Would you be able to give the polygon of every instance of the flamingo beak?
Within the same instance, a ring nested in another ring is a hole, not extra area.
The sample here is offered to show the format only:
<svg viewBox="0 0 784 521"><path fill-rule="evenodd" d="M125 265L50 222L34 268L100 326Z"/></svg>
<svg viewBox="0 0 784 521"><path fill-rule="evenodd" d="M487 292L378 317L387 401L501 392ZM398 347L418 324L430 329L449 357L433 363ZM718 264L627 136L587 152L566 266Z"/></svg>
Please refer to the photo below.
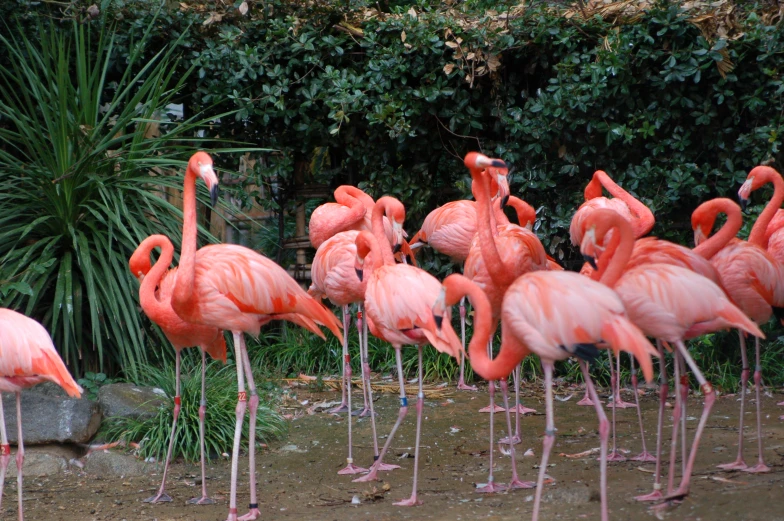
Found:
<svg viewBox="0 0 784 521"><path fill-rule="evenodd" d="M442 328L443 322L443 318L446 306L445 301L445 290L443 285L436 300L432 307L432 312L433 316L438 332L440 333Z"/></svg>
<svg viewBox="0 0 784 521"><path fill-rule="evenodd" d="M700 227L697 227L694 231L694 242L695 246L699 246L705 239L705 235Z"/></svg>
<svg viewBox="0 0 784 521"><path fill-rule="evenodd" d="M363 280L363 270L358 268L355 268L355 272L360 282L364 281Z"/></svg>
<svg viewBox="0 0 784 521"><path fill-rule="evenodd" d="M584 259L593 269L598 271L598 267L595 260L594 256L586 255L584 253L583 257Z"/></svg>
<svg viewBox="0 0 784 521"><path fill-rule="evenodd" d="M216 185L213 185L210 189L210 196L211 204L214 208L218 200L219 196L219 187L216 183Z"/></svg>
<svg viewBox="0 0 784 521"><path fill-rule="evenodd" d="M745 212L749 203L749 199L741 197L739 197L739 201L741 209Z"/></svg>

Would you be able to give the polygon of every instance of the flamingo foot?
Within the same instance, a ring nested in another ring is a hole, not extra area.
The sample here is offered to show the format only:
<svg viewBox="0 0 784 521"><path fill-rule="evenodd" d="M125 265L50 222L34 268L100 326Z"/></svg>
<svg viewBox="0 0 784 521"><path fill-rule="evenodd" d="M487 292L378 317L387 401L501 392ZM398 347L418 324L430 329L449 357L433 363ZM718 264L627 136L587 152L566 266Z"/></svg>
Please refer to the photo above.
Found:
<svg viewBox="0 0 784 521"><path fill-rule="evenodd" d="M186 504L205 505L211 505L216 503L214 499L207 497L209 496L205 496L201 497L193 498L187 501Z"/></svg>
<svg viewBox="0 0 784 521"><path fill-rule="evenodd" d="M239 517L237 521L252 521L258 519L261 515L261 514L258 508L251 508L248 513L240 517Z"/></svg>
<svg viewBox="0 0 784 521"><path fill-rule="evenodd" d="M361 410L358 415L360 418L367 417L365 416L370 417L371 413L371 412L369 408L365 408ZM374 415L377 416L377 415L378 414Z"/></svg>
<svg viewBox="0 0 784 521"><path fill-rule="evenodd" d="M783 415L779 417L779 420L784 420L784 415Z"/></svg>
<svg viewBox="0 0 784 521"><path fill-rule="evenodd" d="M508 490L521 489L531 489L536 487L536 483L531 481L521 481L515 477L508 486Z"/></svg>
<svg viewBox="0 0 784 521"><path fill-rule="evenodd" d="M768 467L764 462L760 462L754 466L741 469L743 472L752 473L766 473L771 471L770 467Z"/></svg>
<svg viewBox="0 0 784 521"><path fill-rule="evenodd" d="M519 411L519 414L530 414L538 412L534 409L526 407L521 404L519 404L515 407L510 407L509 410L510 413L514 413Z"/></svg>
<svg viewBox="0 0 784 521"><path fill-rule="evenodd" d="M594 403L588 395L586 394L583 399L579 400L581 401L576 402L576 405L581 406L588 406L593 407Z"/></svg>
<svg viewBox="0 0 784 521"><path fill-rule="evenodd" d="M607 403L607 407L626 408L636 408L636 404L624 401L618 397Z"/></svg>
<svg viewBox="0 0 784 521"><path fill-rule="evenodd" d="M657 458L653 455L645 451L634 457L629 458L629 460L633 461L646 462L653 462L657 461Z"/></svg>
<svg viewBox="0 0 784 521"><path fill-rule="evenodd" d="M521 439L518 435L514 435L511 440L511 444L517 444L521 443ZM510 440L508 436L499 440L498 443L501 444L509 445L510 444Z"/></svg>
<svg viewBox="0 0 784 521"><path fill-rule="evenodd" d="M375 466L371 466L369 473L356 479L352 480L352 482L362 482L379 481L378 474L378 470L377 465L373 465Z"/></svg>
<svg viewBox="0 0 784 521"><path fill-rule="evenodd" d="M337 474L342 475L348 475L357 474L361 473L368 472L368 469L362 468L357 466L350 462L346 467L338 471Z"/></svg>
<svg viewBox="0 0 784 521"><path fill-rule="evenodd" d="M348 407L346 403L345 402L340 405L331 409L327 410L327 413L331 414L335 414L348 412Z"/></svg>
<svg viewBox="0 0 784 521"><path fill-rule="evenodd" d="M417 506L422 505L422 501L418 501L416 494L415 494L410 497L410 498L393 503L393 505L398 506Z"/></svg>
<svg viewBox="0 0 784 521"><path fill-rule="evenodd" d="M172 498L164 492L160 492L155 495L143 500L143 502L148 503L154 504L168 502L173 502Z"/></svg>
<svg viewBox="0 0 784 521"><path fill-rule="evenodd" d="M378 471L390 471L392 470L402 468L398 465L384 463L380 463L377 468Z"/></svg>
<svg viewBox="0 0 784 521"><path fill-rule="evenodd" d="M680 487L674 491L663 498L665 503L679 502L685 498L689 493L689 488Z"/></svg>
<svg viewBox="0 0 784 521"><path fill-rule="evenodd" d="M609 452L607 456L607 461L610 462L621 462L626 461L627 458L620 453L616 451L612 451L614 452ZM597 458L598 461L601 458Z"/></svg>
<svg viewBox="0 0 784 521"><path fill-rule="evenodd" d="M504 408L494 403L494 407L493 412L505 412ZM479 410L478 412L483 413L489 413L490 411L490 405Z"/></svg>
<svg viewBox="0 0 784 521"><path fill-rule="evenodd" d="M664 497L660 490L655 490L649 494L636 496L633 498L637 501L644 502L651 502L660 500Z"/></svg>
<svg viewBox="0 0 784 521"><path fill-rule="evenodd" d="M477 386L473 385L469 385L464 382L465 381L459 381L457 385L457 390L474 391L478 391L478 390Z"/></svg>
<svg viewBox="0 0 784 521"><path fill-rule="evenodd" d="M784 406L784 401L777 403L777 406Z"/></svg>
<svg viewBox="0 0 784 521"><path fill-rule="evenodd" d="M498 484L493 481L491 481L481 487L476 488L475 492L480 493L497 493L502 492L507 490L506 485Z"/></svg>
<svg viewBox="0 0 784 521"><path fill-rule="evenodd" d="M717 465L717 468L724 470L742 470L748 468L748 466L743 459L740 457L731 463Z"/></svg>
<svg viewBox="0 0 784 521"><path fill-rule="evenodd" d="M358 417L362 415L362 413L366 410L363 408L359 408L351 412L352 417L353 416L357 416Z"/></svg>

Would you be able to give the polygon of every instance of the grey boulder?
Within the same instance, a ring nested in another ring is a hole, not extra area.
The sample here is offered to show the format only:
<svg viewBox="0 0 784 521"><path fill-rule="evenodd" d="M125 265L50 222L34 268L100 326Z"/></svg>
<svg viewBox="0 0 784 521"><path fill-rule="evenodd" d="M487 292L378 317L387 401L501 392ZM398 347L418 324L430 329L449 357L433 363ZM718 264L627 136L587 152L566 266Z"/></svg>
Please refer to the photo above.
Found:
<svg viewBox="0 0 784 521"><path fill-rule="evenodd" d="M30 445L36 445L52 443L87 443L93 436L101 424L101 414L99 404L85 399L51 396L50 394L28 390L21 393L21 408L24 443ZM6 427L10 443L16 444L18 437L15 394L4 393L3 404Z"/></svg>
<svg viewBox="0 0 784 521"><path fill-rule="evenodd" d="M128 383L119 383L102 386L99 390L98 399L105 418L120 417L142 419L153 417L159 408L167 403L166 395L161 389L146 387L141 387Z"/></svg>

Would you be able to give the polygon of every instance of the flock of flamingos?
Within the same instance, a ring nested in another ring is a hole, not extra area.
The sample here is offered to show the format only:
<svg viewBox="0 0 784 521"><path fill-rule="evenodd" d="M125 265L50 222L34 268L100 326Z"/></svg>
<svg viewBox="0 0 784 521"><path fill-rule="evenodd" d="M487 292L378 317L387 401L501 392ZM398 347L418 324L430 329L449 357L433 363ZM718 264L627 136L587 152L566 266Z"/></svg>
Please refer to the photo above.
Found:
<svg viewBox="0 0 784 521"><path fill-rule="evenodd" d="M197 248L196 182L203 180L215 205L219 191L211 156L201 150L192 156L185 172L182 243L179 268L170 268L175 248L167 237L153 234L142 242L129 261L130 270L140 281L140 302L145 313L162 328L176 350L176 391L172 434L159 492L145 502L172 501L164 491L180 404L180 350L197 345L202 351L201 452L204 479L204 363L207 356L226 361L225 331L233 332L238 384L228 521L259 518L255 473L251 471L249 512L237 518L237 471L243 419L247 409L250 415L249 465L255 469L255 427L258 398L243 334L259 335L261 326L271 320L289 320L324 338L319 326L326 327L343 342L343 402L334 412L351 411L351 370L346 333L352 321L348 306L356 302L365 405L361 414L370 414L374 441L374 462L368 470L355 465L352 457L351 414L348 423L348 464L338 474L364 474L354 481L378 480L378 473L398 467L382 462L408 409L400 348L414 344L419 350L419 388L412 496L395 504L409 506L420 504L416 491L423 404L421 352L426 343L460 360L459 389L472 389L462 380L465 351L465 297L475 309L474 329L467 355L475 372L489 381L490 413L505 412L512 465L512 481L503 485L494 482L492 460L485 492L536 487L533 520L537 520L548 457L555 438L552 384L553 362L576 356L586 381L586 397L579 403L596 407L601 444L600 484L602 521L608 520L606 461L622 458L615 450L607 454L611 427L590 377L588 364L604 350L619 363L621 350L638 363L647 382L653 378L652 356L660 357L660 404L655 455L644 451L637 459L657 462L652 493L635 498L641 501L676 502L687 495L701 435L716 395L690 355L684 340L731 327L739 330L743 366L738 456L722 468L766 473L760 424L760 326L784 309L784 199L784 179L767 165L752 169L738 194L744 207L753 191L773 182L775 193L757 220L747 242L736 237L742 225L741 207L729 199L719 198L702 203L691 216L696 248L644 236L654 225L653 213L599 170L585 189L585 201L574 215L569 235L587 261L580 274L565 271L549 256L531 229L536 216L531 206L509 194L506 163L471 151L463 161L471 174L474 199L450 202L428 214L420 231L406 242L404 205L390 196L375 201L356 187L342 186L335 191L336 203L323 204L313 212L308 233L317 252L312 267L313 284L307 293L276 263L245 247L225 243ZM0 309L0 391L16 393L19 439L17 454L19 517L22 521L22 445L20 391L43 381L53 381L77 398L81 391L56 352L48 333L40 324L12 310ZM519 415L529 410L519 403L519 364L531 352L539 356L545 373L546 427L537 483L520 481L515 465L514 445L520 441ZM400 413L379 453L367 354L367 331L395 346L400 392ZM746 335L755 336L758 462L749 467L743 459L743 410L750 371L745 346ZM663 492L660 455L668 379L664 362L665 350L674 353L675 404L667 489ZM442 282L416 266L414 251L426 244L463 264L463 274L452 274ZM704 406L690 449L685 442L686 365L699 382ZM0 400L0 498L10 454ZM682 478L675 487L674 476L679 426L682 440ZM451 326L451 308L459 303L462 340ZM492 340L500 321L502 340L499 353L493 358ZM342 309L342 322L321 303L323 296ZM508 203L517 211L519 224L510 223L502 210ZM201 495L188 503L212 504L203 478ZM509 408L508 376L515 382L516 406ZM500 381L504 408L494 405L495 381ZM613 376L613 407L624 406ZM711 236L717 215L727 216L725 224ZM156 247L162 251L153 265L149 256ZM516 428L513 432L510 410L517 412ZM614 198L602 197L604 187Z"/></svg>

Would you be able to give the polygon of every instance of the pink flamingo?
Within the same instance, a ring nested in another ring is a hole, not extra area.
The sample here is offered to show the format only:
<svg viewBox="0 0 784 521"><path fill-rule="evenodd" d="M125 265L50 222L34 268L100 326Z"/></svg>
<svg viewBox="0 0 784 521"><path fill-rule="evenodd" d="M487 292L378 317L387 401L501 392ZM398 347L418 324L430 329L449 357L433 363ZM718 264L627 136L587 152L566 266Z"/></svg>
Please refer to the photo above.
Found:
<svg viewBox="0 0 784 521"><path fill-rule="evenodd" d="M494 175L499 186L502 201L508 198L507 168L501 159L492 159L475 152L471 152L463 159L472 176L477 202L477 235L465 264L465 276L477 284L487 294L493 313L493 332L497 329L504 293L517 276L531 271L548 269L548 260L542 244L533 232L520 226L509 224L493 225L489 192L489 181ZM493 473L494 431L494 413L498 410L505 410L508 415L509 409L496 408L495 399L495 384L491 379L489 386L490 404L488 410L490 414L490 456L488 481L486 486L478 488L478 492L492 493L506 488L495 483ZM511 488L529 488L531 484L519 481L513 473ZM511 432L505 441L515 443L515 438ZM492 342L487 343L488 355L492 356Z"/></svg>
<svg viewBox="0 0 784 521"><path fill-rule="evenodd" d="M308 293L318 299L326 296L332 303L341 307L343 311L343 328L344 332L343 351L344 371L345 379L343 383L348 393L347 410L351 410L351 368L347 333L350 323L349 305L356 302L360 308L358 316L362 318L364 309L363 302L367 280L360 280L354 268L357 251L355 244L359 231L352 230L338 233L322 243L313 259L311 272L312 284ZM378 457L378 444L376 432L375 417L366 346L362 336L363 319L359 318L357 326L359 335L360 351L365 399L365 408L359 415L370 414L374 447L374 458ZM352 420L349 414L348 425L348 465L337 474L353 474L368 471L353 464L352 450ZM391 470L400 466L386 464L379 470Z"/></svg>
<svg viewBox="0 0 784 521"><path fill-rule="evenodd" d="M635 237L639 238L649 233L655 223L654 215L650 209L618 185L603 171L597 170L584 191L585 202L578 209L571 222L570 229L570 235L573 246L577 246L581 244L584 227L583 222L594 210L604 208L615 210L632 224ZM610 366L613 401L607 406L623 408L636 406L621 399L619 381L616 377L611 359ZM593 405L586 389L585 397L576 405L589 406ZM590 275L593 269L586 262L581 270L581 274ZM602 192L603 187L614 197L610 198L603 197Z"/></svg>
<svg viewBox="0 0 784 521"><path fill-rule="evenodd" d="M23 521L23 473L24 451L21 410L21 391L46 381L51 381L63 388L70 397L81 398L82 389L73 379L56 350L46 329L36 321L10 309L0 308L0 345L2 349L0 360L0 392L12 392L16 395L17 429L17 448L16 460L17 470L18 516L19 521ZM10 445L8 441L1 398L0 400L0 503L5 480L5 476L10 457Z"/></svg>
<svg viewBox="0 0 784 521"><path fill-rule="evenodd" d="M537 354L541 359L545 374L546 408L547 416L542 458L537 482L533 516L534 521L538 519L544 480L550 452L555 441L555 426L553 412L552 373L555 361L577 356L600 419L599 431L601 443L601 508L603 521L608 519L607 498L606 461L609 423L602 407L598 400L584 360L594 360L600 348L625 349L638 359L646 380L650 381L652 377L651 355L657 352L640 331L626 316L622 302L611 289L576 273L561 271L537 271L520 276L508 289L503 301L501 350L495 359L490 359L484 352L483 347L491 335L492 325L481 329L475 324L475 334L469 347L470 360L474 370L484 378L490 380L506 377L530 351ZM446 278L445 305L454 304L470 286L453 275ZM477 311L476 323L491 324L493 320L487 306L477 305L484 295L474 290L470 295ZM451 292L456 286L460 287L460 291ZM433 312L438 315L437 306Z"/></svg>
<svg viewBox="0 0 784 521"><path fill-rule="evenodd" d="M357 238L357 275L361 274L367 253L372 252L372 271L367 283L365 298L365 308L369 326L373 334L391 343L395 350L400 390L400 408L398 417L376 462L372 465L368 474L353 481L362 482L377 480L379 468L399 426L407 413L408 403L405 391L405 382L402 364L401 349L403 345L418 345L418 376L419 390L417 402L417 419L413 485L411 497L394 504L401 506L412 506L420 504L417 494L418 465L420 461L419 448L424 400L422 362L422 346L429 343L438 350L457 357L462 347L447 318L447 324L439 331L430 309L440 290L441 286L437 279L421 269L408 265L394 263L389 243L380 242L370 233L362 231ZM391 197L383 197L378 201L378 205L396 205L401 212L403 205Z"/></svg>
<svg viewBox="0 0 784 521"><path fill-rule="evenodd" d="M679 499L688 494L690 481L700 439L715 398L712 387L704 377L683 343L684 339L729 328L737 328L757 336L764 336L757 326L744 315L741 310L731 303L720 286L707 278L683 267L660 263L649 263L630 268L626 267L634 248L634 238L631 225L615 211L599 208L585 220L588 232L584 234L581 251L591 263L610 230L614 230L619 237L601 256L609 259L599 271L601 282L614 289L623 302L630 319L648 336L677 346L676 357L681 355L697 377L704 395L705 402L681 483L676 491L671 490L677 443L677 422L673 423L670 477L667 499ZM641 500L653 500L663 497L656 487L651 495L637 497ZM676 393L675 419L680 416L680 394ZM663 408L660 406L659 430L662 424ZM699 299L689 298L699 294ZM676 374L680 364L676 363ZM657 456L661 449L657 445ZM660 348L659 355L664 356Z"/></svg>
<svg viewBox="0 0 784 521"><path fill-rule="evenodd" d="M325 325L343 342L339 321L328 309L308 295L286 271L269 259L245 247L225 244L206 246L196 251L196 178L200 178L207 184L213 203L217 200L218 180L213 169L211 156L200 150L191 157L186 171L183 194L183 243L179 266L171 300L174 311L186 322L205 325L233 332L238 380L238 399L232 461L230 503L227 521L237 521L236 485L243 418L247 406L246 375L250 394L250 423L249 462L251 470L255 468L255 438L258 398L243 335L247 333L258 336L261 325L276 319L291 321L325 338L316 324ZM252 521L260 515L257 502L255 473L250 471L250 511L239 519Z"/></svg>
<svg viewBox="0 0 784 521"><path fill-rule="evenodd" d="M143 501L148 503L171 502L172 498L165 492L166 478L173 448L178 418L181 406L180 381L181 350L187 347L199 346L202 358L202 377L201 400L199 410L199 428L201 453L202 493L201 497L189 499L188 503L203 505L215 503L207 494L206 487L205 450L204 440L206 405L206 388L205 384L206 354L217 360L226 363L226 345L222 331L213 327L187 323L180 318L171 307L171 296L176 276L176 269L168 270L172 261L174 248L170 240L164 235L152 235L145 239L137 248L131 257L129 263L130 270L141 282L139 294L142 308L146 315L161 328L167 338L175 349L175 372L176 378L173 417L170 439L160 489L155 495ZM157 247L161 247L161 255L153 267L150 263L150 253Z"/></svg>

